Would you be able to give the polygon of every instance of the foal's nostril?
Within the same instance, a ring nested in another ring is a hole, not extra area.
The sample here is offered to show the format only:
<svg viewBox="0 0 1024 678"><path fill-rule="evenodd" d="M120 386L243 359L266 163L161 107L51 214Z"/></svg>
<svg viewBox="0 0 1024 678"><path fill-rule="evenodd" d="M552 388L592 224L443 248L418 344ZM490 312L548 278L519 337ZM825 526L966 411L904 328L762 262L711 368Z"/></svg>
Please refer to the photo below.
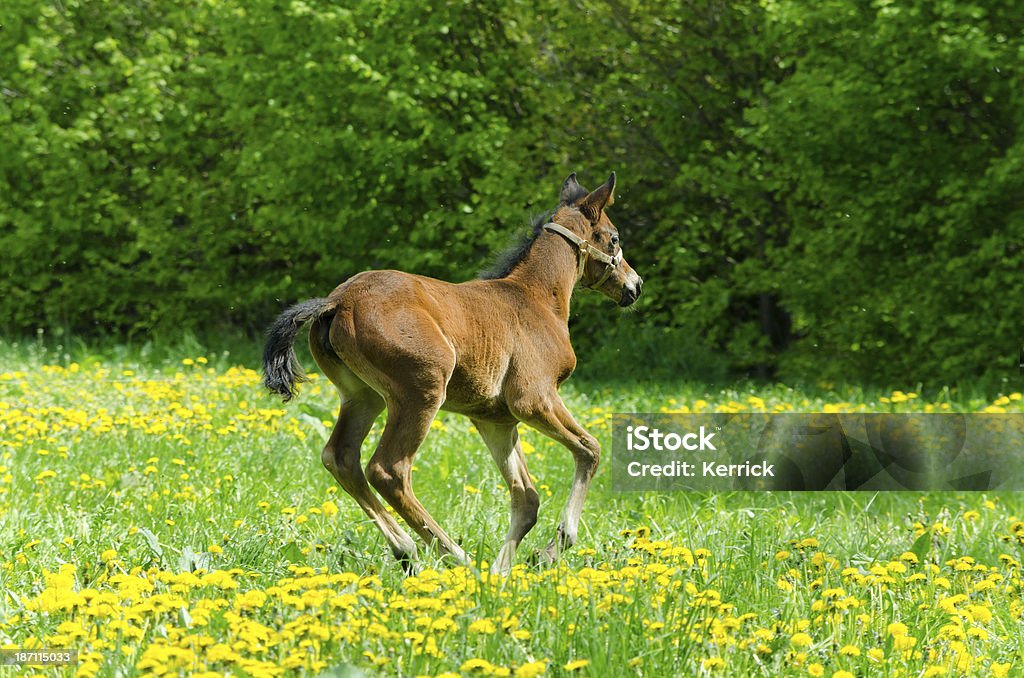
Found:
<svg viewBox="0 0 1024 678"><path fill-rule="evenodd" d="M625 307L630 305L636 301L640 295L640 285L638 284L634 287L628 286L623 288L623 292L619 302L620 306Z"/></svg>
<svg viewBox="0 0 1024 678"><path fill-rule="evenodd" d="M639 297L641 293L643 284L643 279L638 277L638 279L636 285L636 296Z"/></svg>

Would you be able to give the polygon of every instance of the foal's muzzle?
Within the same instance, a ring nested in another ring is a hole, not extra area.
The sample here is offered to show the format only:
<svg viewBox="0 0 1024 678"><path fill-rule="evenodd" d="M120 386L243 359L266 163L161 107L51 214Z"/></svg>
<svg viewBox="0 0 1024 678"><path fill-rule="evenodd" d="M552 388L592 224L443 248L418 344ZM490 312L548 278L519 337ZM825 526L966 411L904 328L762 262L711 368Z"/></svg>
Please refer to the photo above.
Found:
<svg viewBox="0 0 1024 678"><path fill-rule="evenodd" d="M639 297L641 293L643 281L638 275L635 285L626 285L623 289L623 293L619 303L619 307L626 307L632 305Z"/></svg>

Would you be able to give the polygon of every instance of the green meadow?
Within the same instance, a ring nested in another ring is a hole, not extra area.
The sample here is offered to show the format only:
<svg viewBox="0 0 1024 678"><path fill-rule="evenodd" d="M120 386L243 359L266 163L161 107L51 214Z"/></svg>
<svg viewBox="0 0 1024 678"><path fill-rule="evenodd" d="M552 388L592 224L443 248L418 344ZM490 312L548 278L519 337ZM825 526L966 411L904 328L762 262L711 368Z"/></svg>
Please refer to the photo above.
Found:
<svg viewBox="0 0 1024 678"><path fill-rule="evenodd" d="M625 675L903 676L1016 675L1022 664L1021 550L1024 539L1022 500L1012 493L615 493L606 462L598 473L583 516L579 543L554 565L537 564L531 555L551 539L568 493L572 467L569 452L526 428L524 448L542 500L540 522L521 545L515 570L506 578L486 574L508 524L508 492L468 419L442 413L416 459L414 479L419 498L474 559L475 568L457 567L422 548L418 573L408 577L392 558L380 534L322 467L318 457L339 401L331 385L316 375L287 406L261 391L258 373L224 353L163 356L64 354L7 346L0 349L0 638L3 647L77 649L79 659L61 675L135 676L194 675L610 676ZM572 411L610 450L613 411L684 411L1023 411L1019 392L988 399L946 390L933 394L754 385L724 390L695 384L607 385L570 381L563 392ZM380 420L365 443L364 461L382 429ZM21 666L23 675L53 670Z"/></svg>

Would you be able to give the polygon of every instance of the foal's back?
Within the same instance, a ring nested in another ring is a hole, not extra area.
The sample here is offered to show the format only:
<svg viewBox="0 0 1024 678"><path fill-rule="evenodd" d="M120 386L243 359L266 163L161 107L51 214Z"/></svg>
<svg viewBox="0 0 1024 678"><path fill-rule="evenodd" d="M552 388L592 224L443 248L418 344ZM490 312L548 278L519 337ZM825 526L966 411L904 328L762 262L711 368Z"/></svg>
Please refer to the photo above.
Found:
<svg viewBox="0 0 1024 678"><path fill-rule="evenodd" d="M522 389L524 385L516 384L526 361L532 365L540 348L549 356L559 344L560 327L553 315L548 323L544 313L532 307L528 291L512 280L475 280L456 284L398 271L382 270L360 273L336 288L329 298L336 310L328 332L331 347L353 372L386 398L396 389L426 394L426 398L439 398L442 408L474 416L504 420L510 418L505 402L506 388Z"/></svg>

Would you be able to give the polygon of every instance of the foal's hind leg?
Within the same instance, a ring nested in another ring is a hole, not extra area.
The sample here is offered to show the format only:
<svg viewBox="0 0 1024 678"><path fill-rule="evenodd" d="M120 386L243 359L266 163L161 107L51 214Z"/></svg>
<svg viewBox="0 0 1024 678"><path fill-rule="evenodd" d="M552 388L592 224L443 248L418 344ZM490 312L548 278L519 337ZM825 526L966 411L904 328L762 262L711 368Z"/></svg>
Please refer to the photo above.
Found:
<svg viewBox="0 0 1024 678"><path fill-rule="evenodd" d="M416 557L416 547L413 541L387 511L370 488L361 466L361 447L376 418L384 408L384 400L354 373L317 339L321 333L315 330L311 335L310 346L311 352L324 373L338 389L342 399L338 420L322 453L322 462L346 492L352 497L383 533L393 553L408 570Z"/></svg>
<svg viewBox="0 0 1024 678"><path fill-rule="evenodd" d="M352 496L383 533L396 557L407 566L415 560L416 552L415 544L387 511L370 489L360 463L360 453L361 445L378 415L384 408L384 402L375 392L362 392L359 398L350 398L342 404L338 420L322 454L322 462L346 492Z"/></svg>
<svg viewBox="0 0 1024 678"><path fill-rule="evenodd" d="M366 469L368 478L374 487L421 537L428 545L435 544L461 563L468 563L464 551L450 538L416 498L412 488L411 475L413 457L421 444L440 405L440 398L432 398L426 395L413 395L398 399L389 399L387 422L379 444Z"/></svg>
<svg viewBox="0 0 1024 678"><path fill-rule="evenodd" d="M516 424L497 424L473 420L474 424L489 449L496 464L509 489L511 501L511 523L504 543L491 568L493 573L507 574L511 570L514 553L520 542L536 523L539 506L539 496L529 475L524 454L521 447Z"/></svg>

